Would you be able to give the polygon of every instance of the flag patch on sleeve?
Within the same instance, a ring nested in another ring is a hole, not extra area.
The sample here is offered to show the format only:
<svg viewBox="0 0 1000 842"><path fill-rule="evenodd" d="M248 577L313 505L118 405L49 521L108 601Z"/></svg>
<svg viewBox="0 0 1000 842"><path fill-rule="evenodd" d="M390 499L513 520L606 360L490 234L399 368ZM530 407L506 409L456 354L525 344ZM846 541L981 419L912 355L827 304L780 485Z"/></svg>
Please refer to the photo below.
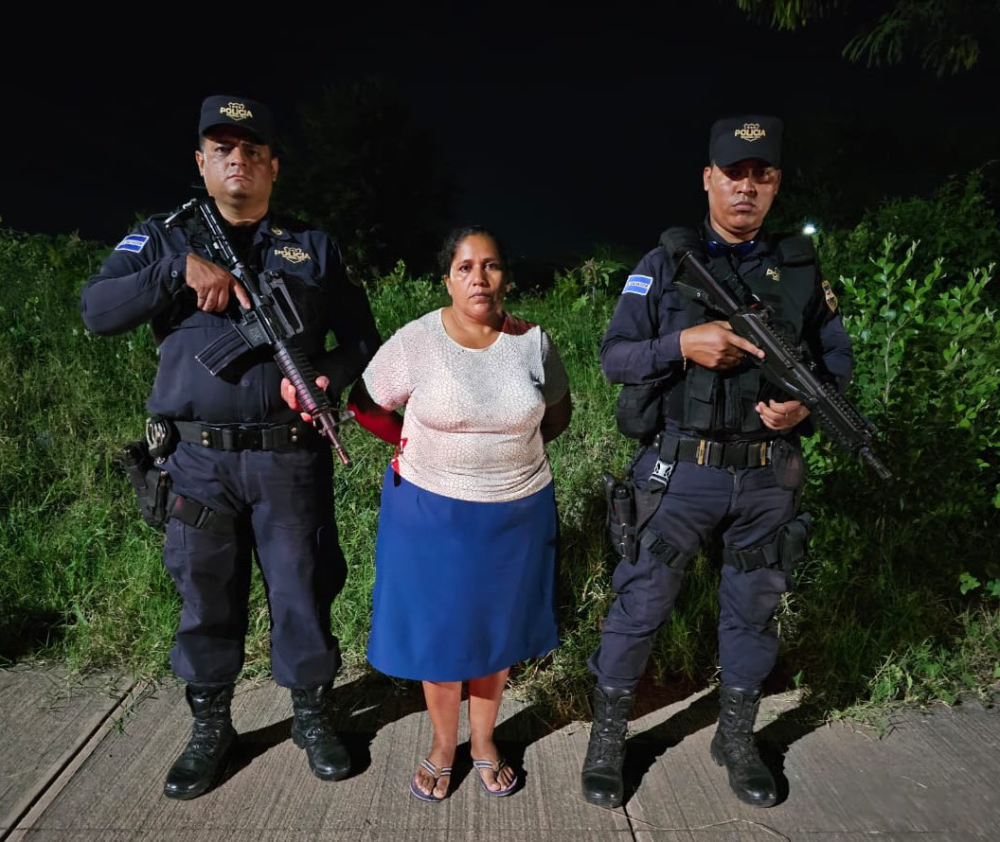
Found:
<svg viewBox="0 0 1000 842"><path fill-rule="evenodd" d="M640 275L630 275L627 279L622 293L632 293L644 296L647 295L653 280L650 276Z"/></svg>
<svg viewBox="0 0 1000 842"><path fill-rule="evenodd" d="M138 253L142 251L149 239L148 235L131 234L127 236L116 246L115 251L125 251Z"/></svg>

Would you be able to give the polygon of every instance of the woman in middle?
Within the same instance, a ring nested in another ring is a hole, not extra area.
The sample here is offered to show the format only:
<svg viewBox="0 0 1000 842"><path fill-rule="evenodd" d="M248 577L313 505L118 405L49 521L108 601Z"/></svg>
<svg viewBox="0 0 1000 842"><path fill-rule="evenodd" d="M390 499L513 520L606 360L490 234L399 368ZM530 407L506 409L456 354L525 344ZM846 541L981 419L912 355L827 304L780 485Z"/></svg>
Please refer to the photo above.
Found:
<svg viewBox="0 0 1000 842"><path fill-rule="evenodd" d="M398 447L384 478L376 550L376 578L368 659L377 669L392 676L421 680L433 729L432 747L409 784L414 797L435 802L447 796L457 743L462 684L468 681L471 756L484 791L496 797L511 793L518 777L499 754L492 735L510 666L521 660L545 655L558 645L554 599L557 522L552 476L543 445L567 428L572 414L567 375L546 332L502 310L508 286L506 259L498 238L485 228L473 227L451 233L440 256L451 304L405 325L380 348L352 392L350 402L361 424ZM393 410L406 406L402 419Z"/></svg>

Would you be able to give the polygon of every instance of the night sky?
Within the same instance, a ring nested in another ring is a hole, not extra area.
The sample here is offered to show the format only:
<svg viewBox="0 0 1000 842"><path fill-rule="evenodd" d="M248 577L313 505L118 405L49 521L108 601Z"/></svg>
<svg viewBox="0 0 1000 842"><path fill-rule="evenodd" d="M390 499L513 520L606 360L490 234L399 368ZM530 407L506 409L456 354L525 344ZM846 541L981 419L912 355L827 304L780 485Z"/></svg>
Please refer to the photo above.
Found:
<svg viewBox="0 0 1000 842"><path fill-rule="evenodd" d="M271 104L280 134L293 135L298 105L318 100L324 87L376 75L389 79L434 141L459 190L455 222L492 224L518 255L556 260L603 242L645 251L667 225L698 223L705 207L701 181L710 123L720 115L749 112L777 114L785 119L785 184L799 173L833 179L874 196L926 193L946 178L997 157L994 78L998 64L991 57L973 71L939 80L915 67L869 69L850 64L839 54L855 25L847 20L823 21L791 34L748 21L731 0L704 0L650 10L632 2L606 2L599 10L515 11L516 6L450 6L447 11L396 13L328 8L334 24L319 25L302 12L264 17L254 25L228 22L229 7L159 7L185 23L109 20L84 38L25 31L33 61L0 57L5 117L0 225L27 232L70 233L112 244L125 234L138 213L170 210L195 193L194 141L201 98L212 93L244 94Z"/></svg>

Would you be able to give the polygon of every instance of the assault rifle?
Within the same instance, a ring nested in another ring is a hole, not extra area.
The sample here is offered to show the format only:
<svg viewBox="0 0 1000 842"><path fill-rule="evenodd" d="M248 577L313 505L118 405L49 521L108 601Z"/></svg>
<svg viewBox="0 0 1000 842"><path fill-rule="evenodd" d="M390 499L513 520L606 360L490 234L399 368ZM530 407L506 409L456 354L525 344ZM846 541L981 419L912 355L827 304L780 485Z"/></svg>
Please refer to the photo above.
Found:
<svg viewBox="0 0 1000 842"><path fill-rule="evenodd" d="M350 465L350 459L336 433L339 424L354 417L353 412L334 409L325 392L316 385L317 373L294 338L303 331L303 324L279 272L269 271L259 275L245 266L236 253L217 218L212 199L201 200L194 198L186 203L164 222L168 229L193 212L197 212L211 238L211 249L218 262L231 273L246 290L252 303L249 309L240 308L240 318L230 317L234 330L225 334L195 356L214 376L220 376L247 350L270 345L281 374L293 384L299 404L312 418L320 433L327 438L344 465Z"/></svg>
<svg viewBox="0 0 1000 842"><path fill-rule="evenodd" d="M892 474L871 449L878 430L830 383L819 378L800 352L790 347L775 331L770 323L770 311L758 302L751 305L740 304L724 284L719 282L695 256L688 245L680 245L673 253L677 268L674 284L684 292L727 319L734 332L764 351L764 359L751 358L767 379L804 404L819 421L821 426L838 444L851 453L858 452L882 480L889 480Z"/></svg>

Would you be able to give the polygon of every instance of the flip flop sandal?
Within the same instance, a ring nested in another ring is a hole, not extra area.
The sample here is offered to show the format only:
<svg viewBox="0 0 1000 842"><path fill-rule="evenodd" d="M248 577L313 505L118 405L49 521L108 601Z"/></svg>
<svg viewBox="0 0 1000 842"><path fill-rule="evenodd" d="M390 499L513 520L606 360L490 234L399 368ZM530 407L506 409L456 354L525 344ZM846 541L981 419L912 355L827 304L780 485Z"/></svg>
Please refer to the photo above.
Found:
<svg viewBox="0 0 1000 842"><path fill-rule="evenodd" d="M495 778L499 783L499 774L501 770L509 765L503 758L499 758L496 762L485 760L477 760L473 759L473 767L477 770L489 770L493 772ZM496 797L502 797L511 794L517 785L519 780L517 775L515 774L511 783L507 786L498 790L491 790L480 774L480 783L483 790L486 794Z"/></svg>
<svg viewBox="0 0 1000 842"><path fill-rule="evenodd" d="M426 758L421 761L420 765L433 779L434 783L430 794L422 792L415 784L415 777L411 779L409 786L412 795L422 801L434 803L442 800L450 793L450 789L444 796L438 797L433 794L433 789L437 787L438 782L441 777L447 776L451 776L452 770L452 766L437 767Z"/></svg>

